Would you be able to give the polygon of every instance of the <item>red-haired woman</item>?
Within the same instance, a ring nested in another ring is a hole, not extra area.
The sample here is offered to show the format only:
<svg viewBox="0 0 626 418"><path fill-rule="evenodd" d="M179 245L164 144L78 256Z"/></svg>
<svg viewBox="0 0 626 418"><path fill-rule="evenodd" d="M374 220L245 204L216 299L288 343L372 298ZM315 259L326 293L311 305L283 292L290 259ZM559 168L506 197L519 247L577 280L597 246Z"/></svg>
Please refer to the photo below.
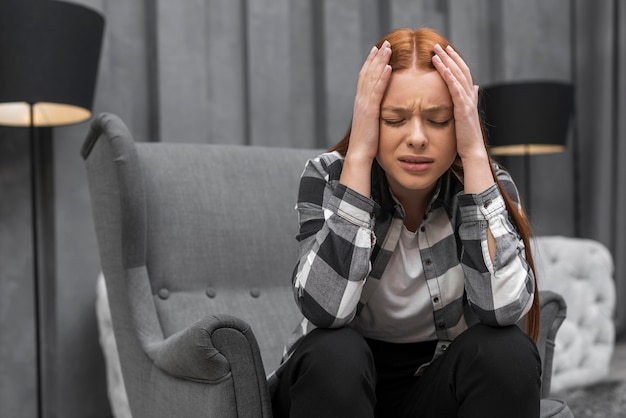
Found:
<svg viewBox="0 0 626 418"><path fill-rule="evenodd" d="M478 111L478 87L473 84L469 68L448 41L433 30L425 29L399 29L387 35L372 49L359 73L351 128L337 146L307 163L301 179L298 199L300 256L293 277L294 295L304 318L293 339L274 381L273 406L275 417L524 417L539 417L541 363L534 341L538 331L538 299L531 255L528 250L529 227L510 176L492 161L487 151ZM525 318L527 334L515 325Z"/></svg>

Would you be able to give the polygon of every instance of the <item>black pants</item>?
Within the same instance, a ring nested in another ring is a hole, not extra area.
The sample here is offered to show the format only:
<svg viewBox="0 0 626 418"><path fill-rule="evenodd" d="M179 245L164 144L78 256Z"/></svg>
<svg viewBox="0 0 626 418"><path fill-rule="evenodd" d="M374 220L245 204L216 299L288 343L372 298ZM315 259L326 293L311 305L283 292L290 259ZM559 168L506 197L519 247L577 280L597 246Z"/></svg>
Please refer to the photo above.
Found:
<svg viewBox="0 0 626 418"><path fill-rule="evenodd" d="M413 375L419 365L430 360L435 347L434 343L396 344L367 340L350 328L334 329L317 329L306 336L286 365L273 398L274 417L306 418L311 417L399 418L404 417L487 417L528 418L539 417L541 364L536 345L517 326L494 328L476 324L454 340L447 350L430 365L419 378Z"/></svg>

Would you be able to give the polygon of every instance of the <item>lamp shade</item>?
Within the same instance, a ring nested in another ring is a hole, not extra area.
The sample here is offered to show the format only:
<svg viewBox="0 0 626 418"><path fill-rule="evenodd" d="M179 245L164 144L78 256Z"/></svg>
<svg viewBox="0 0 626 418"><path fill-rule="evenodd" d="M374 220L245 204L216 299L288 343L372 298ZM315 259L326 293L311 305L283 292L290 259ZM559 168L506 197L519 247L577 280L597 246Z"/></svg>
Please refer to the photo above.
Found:
<svg viewBox="0 0 626 418"><path fill-rule="evenodd" d="M0 125L19 126L53 126L80 122L90 118L99 61L105 19L95 11L79 5L51 0L1 0L0 8Z"/></svg>
<svg viewBox="0 0 626 418"><path fill-rule="evenodd" d="M573 85L561 82L541 81L492 85L483 88L482 105L485 114L486 130L491 153L495 155L516 155L550 153L564 151L568 131L570 118L573 108Z"/></svg>

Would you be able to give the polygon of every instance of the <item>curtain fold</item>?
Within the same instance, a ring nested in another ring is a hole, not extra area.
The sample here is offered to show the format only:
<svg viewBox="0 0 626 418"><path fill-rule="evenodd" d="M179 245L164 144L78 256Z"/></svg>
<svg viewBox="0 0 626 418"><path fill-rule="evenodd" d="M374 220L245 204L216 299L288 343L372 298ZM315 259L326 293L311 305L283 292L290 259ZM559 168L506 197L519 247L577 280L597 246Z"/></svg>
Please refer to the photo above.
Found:
<svg viewBox="0 0 626 418"><path fill-rule="evenodd" d="M578 214L576 222L580 236L597 240L605 244L613 254L615 265L615 277L617 296L615 323L619 339L626 339L626 283L626 39L626 5L620 0L593 2L576 0L575 45L576 116L575 157Z"/></svg>

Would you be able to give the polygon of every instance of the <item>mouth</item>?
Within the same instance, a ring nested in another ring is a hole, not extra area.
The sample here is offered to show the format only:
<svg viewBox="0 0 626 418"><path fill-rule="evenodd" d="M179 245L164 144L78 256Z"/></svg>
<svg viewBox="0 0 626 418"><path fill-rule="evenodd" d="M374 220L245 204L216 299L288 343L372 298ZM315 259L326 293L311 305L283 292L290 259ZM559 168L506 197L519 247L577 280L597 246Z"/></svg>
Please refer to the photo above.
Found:
<svg viewBox="0 0 626 418"><path fill-rule="evenodd" d="M419 172L424 171L430 168L434 161L433 159L421 156L406 155L398 158L398 162L402 168L408 171L415 172Z"/></svg>

